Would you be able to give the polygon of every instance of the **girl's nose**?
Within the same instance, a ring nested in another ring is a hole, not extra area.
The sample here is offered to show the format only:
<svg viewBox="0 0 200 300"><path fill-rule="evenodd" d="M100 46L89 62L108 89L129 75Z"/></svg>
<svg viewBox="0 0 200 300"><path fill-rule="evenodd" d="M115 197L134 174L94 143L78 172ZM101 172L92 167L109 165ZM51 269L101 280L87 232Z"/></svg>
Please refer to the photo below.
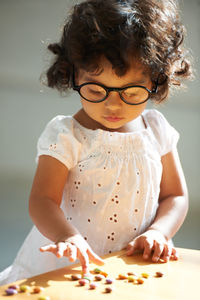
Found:
<svg viewBox="0 0 200 300"><path fill-rule="evenodd" d="M104 105L108 108L113 110L118 109L122 106L122 101L120 97L118 92L113 91L111 92L110 92L107 98L104 103L106 104Z"/></svg>

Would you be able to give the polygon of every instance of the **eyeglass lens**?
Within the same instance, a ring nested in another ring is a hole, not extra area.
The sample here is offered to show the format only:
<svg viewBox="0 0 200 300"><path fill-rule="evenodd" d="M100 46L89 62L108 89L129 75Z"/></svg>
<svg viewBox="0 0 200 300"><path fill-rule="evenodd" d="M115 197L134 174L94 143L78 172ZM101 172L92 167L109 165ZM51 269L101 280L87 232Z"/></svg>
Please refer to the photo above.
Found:
<svg viewBox="0 0 200 300"><path fill-rule="evenodd" d="M148 91L144 88L140 87L128 87L120 92L120 93L124 100L130 103L136 104L144 101L148 99L149 95ZM102 87L96 84L88 84L81 87L80 92L81 96L86 99L93 102L97 101L97 102L102 100L106 97L107 93L107 91Z"/></svg>

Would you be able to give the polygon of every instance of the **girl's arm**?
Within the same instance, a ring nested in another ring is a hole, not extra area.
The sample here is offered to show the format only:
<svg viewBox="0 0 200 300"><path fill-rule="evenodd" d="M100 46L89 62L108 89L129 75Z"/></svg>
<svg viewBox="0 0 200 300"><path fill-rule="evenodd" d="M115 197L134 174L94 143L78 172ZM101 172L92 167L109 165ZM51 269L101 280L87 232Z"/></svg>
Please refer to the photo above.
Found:
<svg viewBox="0 0 200 300"><path fill-rule="evenodd" d="M188 194L185 180L178 154L177 149L174 150L162 157L163 172L161 181L160 190L159 205L155 219L147 231L129 243L127 254L130 255L137 249L144 250L143 255L145 259L148 259L153 251L152 260L156 262L161 258L166 262L172 256L177 259L176 249L172 247L172 243L170 243L170 239L174 236L181 226L187 213L188 207Z"/></svg>
<svg viewBox="0 0 200 300"><path fill-rule="evenodd" d="M63 190L68 176L68 169L63 164L53 157L46 155L39 156L38 166L36 172L33 183L29 201L29 213L34 223L42 234L55 243L41 248L41 251L49 251L54 253L58 257L67 256L72 262L78 257L82 265L84 273L88 272L89 259L97 264L103 264L102 260L95 254L74 226L67 221L60 206L62 199Z"/></svg>

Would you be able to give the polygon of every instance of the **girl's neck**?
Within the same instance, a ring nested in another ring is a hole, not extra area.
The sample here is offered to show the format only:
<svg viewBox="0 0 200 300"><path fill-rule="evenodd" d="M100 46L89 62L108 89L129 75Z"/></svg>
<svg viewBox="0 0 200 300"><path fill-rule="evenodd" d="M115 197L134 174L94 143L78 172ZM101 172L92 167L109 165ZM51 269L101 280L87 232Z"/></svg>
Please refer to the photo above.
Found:
<svg viewBox="0 0 200 300"><path fill-rule="evenodd" d="M105 127L101 124L91 118L87 115L83 109L80 109L73 117L79 124L88 129L94 130L99 129L105 130L106 131L126 132L130 132L139 131L144 129L148 127L147 126L144 119L142 115L141 115L127 124L121 128L115 129L110 129Z"/></svg>

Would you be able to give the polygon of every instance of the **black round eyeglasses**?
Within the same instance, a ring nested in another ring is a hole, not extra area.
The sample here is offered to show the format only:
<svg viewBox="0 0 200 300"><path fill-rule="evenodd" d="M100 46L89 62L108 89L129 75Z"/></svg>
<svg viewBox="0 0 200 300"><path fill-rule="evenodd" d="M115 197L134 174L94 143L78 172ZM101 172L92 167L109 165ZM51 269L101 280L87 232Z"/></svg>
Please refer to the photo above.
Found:
<svg viewBox="0 0 200 300"><path fill-rule="evenodd" d="M151 96L153 94L157 92L158 82L156 80L155 87L151 90L143 86L137 85L132 85L121 88L111 87L104 86L103 84L92 82L87 82L80 85L75 85L75 81L73 79L73 90L77 91L82 98L83 98L87 101L94 103L98 103L103 101L106 100L110 92L114 91L119 93L121 100L130 105L139 105L146 102Z"/></svg>

